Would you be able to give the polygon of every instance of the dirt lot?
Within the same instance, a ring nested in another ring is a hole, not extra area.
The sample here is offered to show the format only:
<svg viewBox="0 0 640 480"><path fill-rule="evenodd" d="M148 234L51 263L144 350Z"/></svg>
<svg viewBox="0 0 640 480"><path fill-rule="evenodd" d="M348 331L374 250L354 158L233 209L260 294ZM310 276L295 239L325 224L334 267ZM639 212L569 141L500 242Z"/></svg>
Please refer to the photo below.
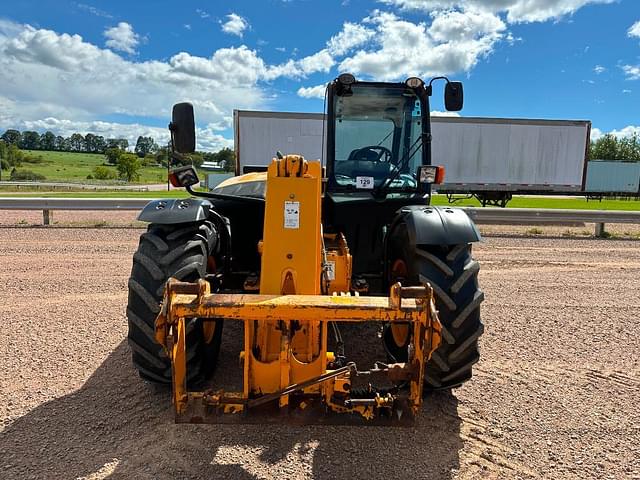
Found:
<svg viewBox="0 0 640 480"><path fill-rule="evenodd" d="M0 322L4 328L0 341L0 465L1 478L335 478L640 478L640 241L492 236L476 248L486 300L483 313L487 333L481 338L482 356L473 381L452 393L429 396L418 424L410 428L341 427L269 425L217 426L173 425L168 392L149 387L137 377L130 366L124 313L131 258L141 231L113 228L36 228L0 227ZM223 365L237 362L237 346L226 342ZM0 212L1 223L16 223Z"/></svg>

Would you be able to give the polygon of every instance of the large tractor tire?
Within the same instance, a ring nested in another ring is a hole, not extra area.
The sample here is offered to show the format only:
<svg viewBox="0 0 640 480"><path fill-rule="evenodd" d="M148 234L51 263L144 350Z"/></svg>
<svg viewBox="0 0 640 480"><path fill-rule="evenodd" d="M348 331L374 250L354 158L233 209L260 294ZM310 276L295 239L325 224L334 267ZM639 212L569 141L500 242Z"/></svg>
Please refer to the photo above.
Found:
<svg viewBox="0 0 640 480"><path fill-rule="evenodd" d="M133 265L128 284L129 290L127 312L129 332L128 339L132 354L133 364L142 378L151 382L163 384L171 384L171 363L163 349L155 340L154 333L155 319L159 311L165 283L171 277L186 281L195 281L206 276L209 255L217 247L218 235L213 223L208 222L168 225L151 224L146 233L141 235L138 248L133 257ZM200 383L211 375L215 367L220 347L222 328L222 321L218 319L212 338L206 343L200 319L193 319L187 325L187 366L188 382L193 385Z"/></svg>
<svg viewBox="0 0 640 480"><path fill-rule="evenodd" d="M427 364L424 383L426 391L449 389L459 386L471 378L473 365L479 360L478 340L484 331L480 316L480 305L484 298L483 292L479 289L478 280L479 264L471 256L471 244L436 246L419 246L411 248L405 226L400 224L390 243L390 281L398 280L405 284L414 285L424 283L430 283L434 290L436 305L442 325L442 342ZM384 340L388 353L399 361L407 359L408 331L390 327L385 330Z"/></svg>

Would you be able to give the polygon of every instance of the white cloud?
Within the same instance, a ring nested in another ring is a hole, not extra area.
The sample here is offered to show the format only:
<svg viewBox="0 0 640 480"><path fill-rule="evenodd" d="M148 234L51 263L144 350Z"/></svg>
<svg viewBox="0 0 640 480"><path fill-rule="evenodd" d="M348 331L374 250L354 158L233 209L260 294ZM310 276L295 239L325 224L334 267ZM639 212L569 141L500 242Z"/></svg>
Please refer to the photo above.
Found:
<svg viewBox="0 0 640 480"><path fill-rule="evenodd" d="M627 80L639 80L640 78L640 65L624 65L621 67L625 74Z"/></svg>
<svg viewBox="0 0 640 480"><path fill-rule="evenodd" d="M296 62L298 65L303 75L306 75L317 72L328 72L335 63L335 62L328 50L324 49L316 53L306 57Z"/></svg>
<svg viewBox="0 0 640 480"><path fill-rule="evenodd" d="M269 81L280 77L297 78L303 78L311 74L319 72L327 72L335 65L335 61L331 54L325 48L313 54L298 60L290 59L283 64L267 66L262 74L263 79Z"/></svg>
<svg viewBox="0 0 640 480"><path fill-rule="evenodd" d="M280 65L267 64L256 51L244 46L216 49L208 58L180 52L163 61L155 60L139 61L134 58L126 58L116 51L91 44L78 35L71 35L0 20L0 130L10 128L27 128L48 129L63 134L92 130L105 136L138 135L146 127L140 124L140 116L155 125L168 123L173 103L190 100L195 106L200 145L213 147L230 144L221 133L229 129L232 109L268 109L271 97L266 83L281 77L302 78L317 72L328 72L335 61L327 48L297 60L290 59ZM95 121L113 115L135 118L130 122L114 123ZM167 133L164 128L149 127L158 141L164 141Z"/></svg>
<svg viewBox="0 0 640 480"><path fill-rule="evenodd" d="M596 65L594 68L594 72L597 74L600 74L605 72L606 70L606 68L600 65Z"/></svg>
<svg viewBox="0 0 640 480"><path fill-rule="evenodd" d="M618 130L613 130L609 133L619 138L628 137L635 135L640 136L640 126L634 126L630 125Z"/></svg>
<svg viewBox="0 0 640 480"><path fill-rule="evenodd" d="M629 37L635 37L640 38L640 20L638 20L629 28L627 33Z"/></svg>
<svg viewBox="0 0 640 480"><path fill-rule="evenodd" d="M30 26L25 26L12 38L7 38L1 43L3 54L7 56L3 61L10 64L12 60L27 64L37 64L65 71L72 71L88 67L95 62L102 62L109 63L119 58L118 56L109 50L104 50L83 41L82 37L78 35L58 34L49 30L37 30Z"/></svg>
<svg viewBox="0 0 640 480"><path fill-rule="evenodd" d="M219 130L212 127L224 124L234 108L249 109L268 108L268 96L258 82L263 82L268 68L255 52L246 47L219 49L209 58L196 57L185 53L176 54L168 61L137 61L124 58L111 50L100 48L87 42L80 35L70 35L8 22L0 22L0 83L2 90L0 97L0 129L35 127L63 129L65 124L26 123L55 119L61 122L71 122L71 129L79 129L78 125L101 126L92 122L96 119L116 114L125 117L146 117L161 125L169 121L171 104L181 101L191 101L195 106L198 125L212 125L203 129L205 136L200 141L212 145L222 142Z"/></svg>
<svg viewBox="0 0 640 480"><path fill-rule="evenodd" d="M258 56L256 52L243 45L238 47L223 48L215 51L211 58L205 58L192 55L186 52L181 52L170 58L169 64L174 70L191 76L214 80L224 83L246 86L255 84L266 72L265 62Z"/></svg>
<svg viewBox="0 0 640 480"><path fill-rule="evenodd" d="M324 98L325 93L326 89L326 85L324 84L311 87L302 87L297 90L297 95L303 98L320 98L320 99Z"/></svg>
<svg viewBox="0 0 640 480"><path fill-rule="evenodd" d="M196 12L200 17L201 18L205 19L210 17L210 14L207 12L201 9L196 9Z"/></svg>
<svg viewBox="0 0 640 480"><path fill-rule="evenodd" d="M108 29L104 31L104 35L107 39L106 46L114 50L121 51L130 54L135 54L136 52L135 48L138 46L140 40L139 35L135 33L131 25L125 22L121 22L116 26Z"/></svg>
<svg viewBox="0 0 640 480"><path fill-rule="evenodd" d="M486 35L494 35L498 32L504 31L506 27L502 21L498 16L484 12L466 12L450 11L448 12L438 13L432 14L433 20L428 32L435 41L440 42L461 42L472 41L477 38Z"/></svg>
<svg viewBox="0 0 640 480"><path fill-rule="evenodd" d="M222 31L226 33L242 37L244 32L249 26L249 24L246 19L236 13L232 13L226 16L227 20L226 22L222 23Z"/></svg>
<svg viewBox="0 0 640 480"><path fill-rule="evenodd" d="M623 94L627 94L632 93L632 90L628 89L623 89L622 92Z"/></svg>
<svg viewBox="0 0 640 480"><path fill-rule="evenodd" d="M622 138L631 137L634 135L640 136L640 126L630 125L620 129L615 129L608 132L604 132L597 128L591 128L591 140L596 141L601 138L606 134L612 135L618 138Z"/></svg>
<svg viewBox="0 0 640 480"><path fill-rule="evenodd" d="M343 55L354 48L362 45L369 41L375 34L375 31L362 25L349 22L345 22L341 31L330 39L327 43L328 51L334 55Z"/></svg>
<svg viewBox="0 0 640 480"><path fill-rule="evenodd" d="M86 11L93 15L100 17L111 19L114 17L110 14L93 6L81 3L78 3L77 6L80 10Z"/></svg>
<svg viewBox="0 0 640 480"><path fill-rule="evenodd" d="M360 74L382 80L400 79L415 75L424 76L455 73L472 69L481 58L490 54L494 46L503 36L506 26L498 16L487 12L473 11L464 12L454 11L439 11L431 13L432 21L430 27L422 22L416 24L402 19L391 13L376 11L364 21L376 30L372 40L374 48L360 50L340 63L340 70Z"/></svg>
<svg viewBox="0 0 640 480"><path fill-rule="evenodd" d="M405 10L420 10L429 12L436 10L459 8L465 10L481 10L492 13L499 13L506 12L508 23L534 22L545 21L551 19L557 19L572 14L586 5L593 4L611 3L616 0L377 0L382 3L393 5Z"/></svg>

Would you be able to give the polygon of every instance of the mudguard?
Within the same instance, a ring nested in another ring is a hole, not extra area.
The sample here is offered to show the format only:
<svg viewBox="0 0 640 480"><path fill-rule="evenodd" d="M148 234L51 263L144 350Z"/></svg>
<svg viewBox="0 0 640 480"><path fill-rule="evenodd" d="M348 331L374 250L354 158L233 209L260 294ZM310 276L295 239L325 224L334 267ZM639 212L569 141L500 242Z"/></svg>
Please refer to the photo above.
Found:
<svg viewBox="0 0 640 480"><path fill-rule="evenodd" d="M209 215L209 210L213 208L212 203L206 199L190 198L182 199L168 199L154 200L148 203L143 209L138 216L138 220L158 224L172 224L202 221L208 219Z"/></svg>
<svg viewBox="0 0 640 480"><path fill-rule="evenodd" d="M399 210L394 225L403 221L407 226L410 241L412 245L453 245L476 242L482 239L479 231L474 223L464 210L460 208L415 205L404 207Z"/></svg>

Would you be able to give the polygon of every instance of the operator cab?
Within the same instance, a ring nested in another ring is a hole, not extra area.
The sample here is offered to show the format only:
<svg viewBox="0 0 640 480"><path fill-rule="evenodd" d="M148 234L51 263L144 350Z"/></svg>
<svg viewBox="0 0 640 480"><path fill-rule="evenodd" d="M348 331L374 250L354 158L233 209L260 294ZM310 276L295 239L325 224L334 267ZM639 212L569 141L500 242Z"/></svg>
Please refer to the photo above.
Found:
<svg viewBox="0 0 640 480"><path fill-rule="evenodd" d="M422 163L422 144L419 140L422 132L422 112L419 97L404 85L385 88L364 84L354 84L348 91L338 90L333 98L335 142L333 173L331 185L336 189L372 190L380 187L391 178L395 176L388 186L390 190L415 190L417 185L416 174L418 168ZM409 161L403 163L402 159L410 156Z"/></svg>
<svg viewBox="0 0 640 480"><path fill-rule="evenodd" d="M432 184L442 182L444 169L431 165L431 132L429 103L432 87L414 76L401 83L359 82L350 74L342 74L327 86L327 132L326 153L327 183L323 206L323 223L326 231L343 232L348 244L354 252L353 274L378 275L384 267L384 248L387 230L401 208L410 205L429 205ZM459 110L462 106L462 83L447 81L445 92L445 106L450 110Z"/></svg>
<svg viewBox="0 0 640 480"><path fill-rule="evenodd" d="M326 150L328 184L327 191L331 193L344 193L356 191L372 193L374 198L381 199L392 193L405 193L404 197L428 197L431 184L443 179L443 170L431 166L431 131L429 111L429 98L432 92L431 82L441 78L447 81L445 92L445 105L448 110L456 111L462 109L463 91L461 82L451 82L443 77L435 77L427 86L420 78L412 77L401 83L359 82L350 74L342 74L328 85L327 137Z"/></svg>

